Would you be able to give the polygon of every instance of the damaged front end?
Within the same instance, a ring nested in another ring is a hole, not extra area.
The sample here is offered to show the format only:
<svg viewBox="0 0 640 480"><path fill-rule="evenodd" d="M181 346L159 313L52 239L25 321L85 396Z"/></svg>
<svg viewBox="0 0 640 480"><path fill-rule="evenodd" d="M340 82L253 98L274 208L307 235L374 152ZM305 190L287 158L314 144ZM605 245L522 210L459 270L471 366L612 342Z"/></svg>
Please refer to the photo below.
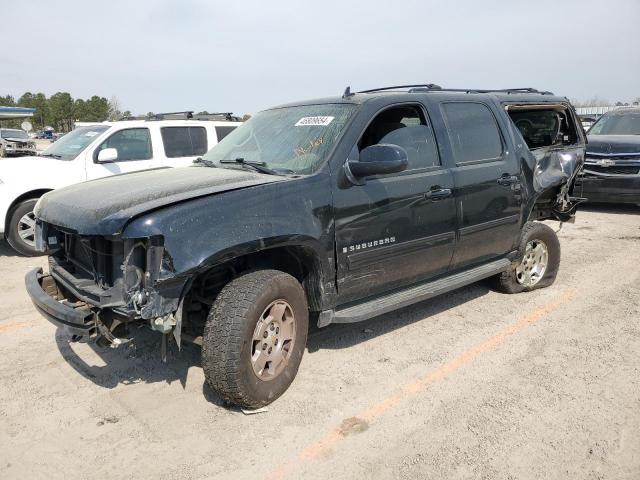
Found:
<svg viewBox="0 0 640 480"><path fill-rule="evenodd" d="M163 346L166 346L166 335L175 332L179 344L180 323L179 302L186 280L175 277L171 258L164 249L162 237L158 236L132 239L128 238L80 235L39 221L36 228L37 247L42 251L49 251L49 274L45 275L40 269L35 269L26 277L27 289L36 307L45 317L76 337L89 337L116 347L129 341L128 332L132 324L146 323L153 329L163 334Z"/></svg>

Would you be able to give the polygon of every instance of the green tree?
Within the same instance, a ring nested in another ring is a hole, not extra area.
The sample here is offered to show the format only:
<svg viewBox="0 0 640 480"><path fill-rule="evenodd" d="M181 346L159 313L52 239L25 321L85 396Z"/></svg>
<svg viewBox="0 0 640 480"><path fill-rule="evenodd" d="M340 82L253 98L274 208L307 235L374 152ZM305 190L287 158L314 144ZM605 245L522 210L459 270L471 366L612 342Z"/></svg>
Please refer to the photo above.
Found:
<svg viewBox="0 0 640 480"><path fill-rule="evenodd" d="M5 96L0 96L0 106L15 106L15 100L13 96L11 95L7 95Z"/></svg>
<svg viewBox="0 0 640 480"><path fill-rule="evenodd" d="M70 94L66 92L58 92L50 97L48 104L53 125L58 130L69 131L73 128L74 114L74 102Z"/></svg>
<svg viewBox="0 0 640 480"><path fill-rule="evenodd" d="M48 119L48 104L46 96L42 93L31 94L31 92L27 92L21 96L16 105L29 108L33 108L36 110L33 117L33 123L35 128L43 128L47 125Z"/></svg>
<svg viewBox="0 0 640 480"><path fill-rule="evenodd" d="M86 101L86 113L82 121L101 122L107 120L109 116L109 104L108 100L104 97L100 97L95 95Z"/></svg>
<svg viewBox="0 0 640 480"><path fill-rule="evenodd" d="M73 116L76 121L83 121L87 114L87 107L86 102L82 99L77 99L74 101L73 112Z"/></svg>

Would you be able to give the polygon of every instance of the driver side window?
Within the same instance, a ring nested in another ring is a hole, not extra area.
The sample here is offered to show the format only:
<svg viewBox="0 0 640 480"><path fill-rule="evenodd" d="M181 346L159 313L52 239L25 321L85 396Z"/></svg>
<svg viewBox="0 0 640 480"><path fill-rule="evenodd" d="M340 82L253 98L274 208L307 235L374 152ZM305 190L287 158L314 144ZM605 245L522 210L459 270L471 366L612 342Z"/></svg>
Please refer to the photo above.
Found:
<svg viewBox="0 0 640 480"><path fill-rule="evenodd" d="M435 138L431 127L423 112L422 108L416 105L406 105L388 109L378 114L365 131L358 145L359 152L369 146L379 144L391 144L399 146L406 150L408 157L408 167L406 171L416 170L431 167L439 166L440 162Z"/></svg>
<svg viewBox="0 0 640 480"><path fill-rule="evenodd" d="M98 152L107 148L115 148L118 153L117 161L126 161L147 160L152 158L152 148L149 129L145 128L132 128L130 129L120 130L112 135L99 146Z"/></svg>

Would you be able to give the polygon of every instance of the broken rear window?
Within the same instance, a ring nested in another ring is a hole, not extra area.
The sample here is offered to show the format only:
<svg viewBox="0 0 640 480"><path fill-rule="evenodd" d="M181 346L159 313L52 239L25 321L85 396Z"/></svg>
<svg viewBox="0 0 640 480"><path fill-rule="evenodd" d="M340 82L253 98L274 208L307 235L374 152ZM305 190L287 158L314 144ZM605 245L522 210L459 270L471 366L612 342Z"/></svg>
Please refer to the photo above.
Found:
<svg viewBox="0 0 640 480"><path fill-rule="evenodd" d="M546 107L535 105L531 106L508 106L508 112L510 117L519 131L529 148L533 149L558 145L566 145L576 143L579 139L572 118L564 106L550 106Z"/></svg>

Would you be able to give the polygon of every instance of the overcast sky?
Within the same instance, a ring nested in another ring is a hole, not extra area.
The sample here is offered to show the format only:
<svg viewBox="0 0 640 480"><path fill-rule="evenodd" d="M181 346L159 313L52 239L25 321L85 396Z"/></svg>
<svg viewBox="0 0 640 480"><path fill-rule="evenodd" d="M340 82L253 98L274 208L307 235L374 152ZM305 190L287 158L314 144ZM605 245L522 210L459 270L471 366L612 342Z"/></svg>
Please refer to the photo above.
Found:
<svg viewBox="0 0 640 480"><path fill-rule="evenodd" d="M447 87L499 88L532 86L581 100L597 96L613 101L630 101L640 96L640 0L538 0L354 1L314 0L258 1L169 0L49 1L22 1L2 2L2 47L0 51L0 95L42 91L47 95L66 90L75 97L116 96L124 109L137 113L183 110L231 111L242 114L289 101L341 93L348 84L355 90L387 85L433 82Z"/></svg>

